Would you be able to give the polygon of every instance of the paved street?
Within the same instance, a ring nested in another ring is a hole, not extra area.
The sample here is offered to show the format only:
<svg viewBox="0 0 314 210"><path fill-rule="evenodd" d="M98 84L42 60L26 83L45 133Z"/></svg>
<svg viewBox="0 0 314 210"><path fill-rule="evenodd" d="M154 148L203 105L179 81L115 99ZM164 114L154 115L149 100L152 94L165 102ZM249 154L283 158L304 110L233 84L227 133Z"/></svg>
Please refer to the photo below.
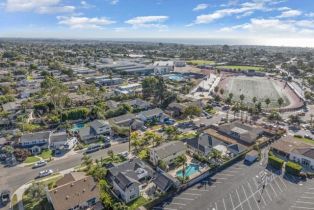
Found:
<svg viewBox="0 0 314 210"><path fill-rule="evenodd" d="M68 157L64 159L53 161L47 164L47 166L35 169L33 169L30 167L21 167L17 166L10 168L5 168L1 165L0 172L0 189L9 189L12 193L19 187L24 184L34 179L38 175L39 171L46 169L52 169L56 172L77 166L81 163L81 159L83 156L83 151L79 151L79 153ZM107 151L111 149L116 153L119 153L128 150L128 143L122 143L124 144L119 144L103 150L97 152L89 154L94 158L100 159L100 157L107 157Z"/></svg>

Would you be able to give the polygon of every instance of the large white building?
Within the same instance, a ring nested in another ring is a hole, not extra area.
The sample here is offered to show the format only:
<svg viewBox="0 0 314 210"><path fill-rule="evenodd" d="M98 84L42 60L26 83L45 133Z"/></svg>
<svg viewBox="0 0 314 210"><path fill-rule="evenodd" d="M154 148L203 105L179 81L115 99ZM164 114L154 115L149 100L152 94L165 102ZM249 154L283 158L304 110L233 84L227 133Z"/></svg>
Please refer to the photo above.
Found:
<svg viewBox="0 0 314 210"><path fill-rule="evenodd" d="M166 74L167 74L174 71L174 61L157 61L153 63L154 67L154 73L159 75Z"/></svg>

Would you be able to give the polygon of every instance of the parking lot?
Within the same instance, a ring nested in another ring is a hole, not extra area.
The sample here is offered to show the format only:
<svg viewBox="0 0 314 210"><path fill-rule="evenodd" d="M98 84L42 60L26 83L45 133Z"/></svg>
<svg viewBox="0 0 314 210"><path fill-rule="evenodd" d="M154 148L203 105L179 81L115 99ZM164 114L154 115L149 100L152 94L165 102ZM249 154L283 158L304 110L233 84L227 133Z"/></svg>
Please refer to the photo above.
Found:
<svg viewBox="0 0 314 210"><path fill-rule="evenodd" d="M216 210L250 210L273 209L314 209L314 187L308 187L312 181L300 182L294 177L287 177L269 172L262 166L258 163L248 166L239 161L232 166L213 176L208 179L189 188L158 206L153 209L178 210L189 210L193 209ZM309 189L301 196L295 201L296 196L304 189Z"/></svg>

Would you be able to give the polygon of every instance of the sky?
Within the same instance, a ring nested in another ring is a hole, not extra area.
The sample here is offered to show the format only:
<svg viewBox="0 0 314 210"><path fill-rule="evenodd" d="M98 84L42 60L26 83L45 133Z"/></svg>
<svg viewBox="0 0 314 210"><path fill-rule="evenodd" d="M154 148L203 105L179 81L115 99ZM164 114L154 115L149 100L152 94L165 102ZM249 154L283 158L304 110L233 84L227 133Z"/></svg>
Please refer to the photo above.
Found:
<svg viewBox="0 0 314 210"><path fill-rule="evenodd" d="M247 44L253 44L287 46L297 46L314 47L314 0L0 0L0 37L52 38L114 39L119 38L152 38L156 39L167 38L181 38L224 39L247 40Z"/></svg>

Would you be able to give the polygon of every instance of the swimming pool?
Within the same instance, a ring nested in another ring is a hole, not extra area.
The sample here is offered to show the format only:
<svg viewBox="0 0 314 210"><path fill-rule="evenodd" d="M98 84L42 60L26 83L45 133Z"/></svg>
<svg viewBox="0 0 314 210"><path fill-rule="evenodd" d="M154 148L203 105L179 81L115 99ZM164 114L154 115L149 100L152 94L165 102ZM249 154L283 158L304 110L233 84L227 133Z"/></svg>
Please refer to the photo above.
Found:
<svg viewBox="0 0 314 210"><path fill-rule="evenodd" d="M172 74L167 76L168 78L169 79L174 81L178 81L176 82L181 81L185 80L185 77L179 74Z"/></svg>
<svg viewBox="0 0 314 210"><path fill-rule="evenodd" d="M200 172L199 167L199 165L195 164L190 164L186 167L185 172L185 176L190 176L194 174L195 173ZM180 170L176 172L176 175L179 177L183 177L183 172L184 171Z"/></svg>
<svg viewBox="0 0 314 210"><path fill-rule="evenodd" d="M78 123L74 124L72 129L70 130L74 132L79 130L80 129L84 127L84 123Z"/></svg>

